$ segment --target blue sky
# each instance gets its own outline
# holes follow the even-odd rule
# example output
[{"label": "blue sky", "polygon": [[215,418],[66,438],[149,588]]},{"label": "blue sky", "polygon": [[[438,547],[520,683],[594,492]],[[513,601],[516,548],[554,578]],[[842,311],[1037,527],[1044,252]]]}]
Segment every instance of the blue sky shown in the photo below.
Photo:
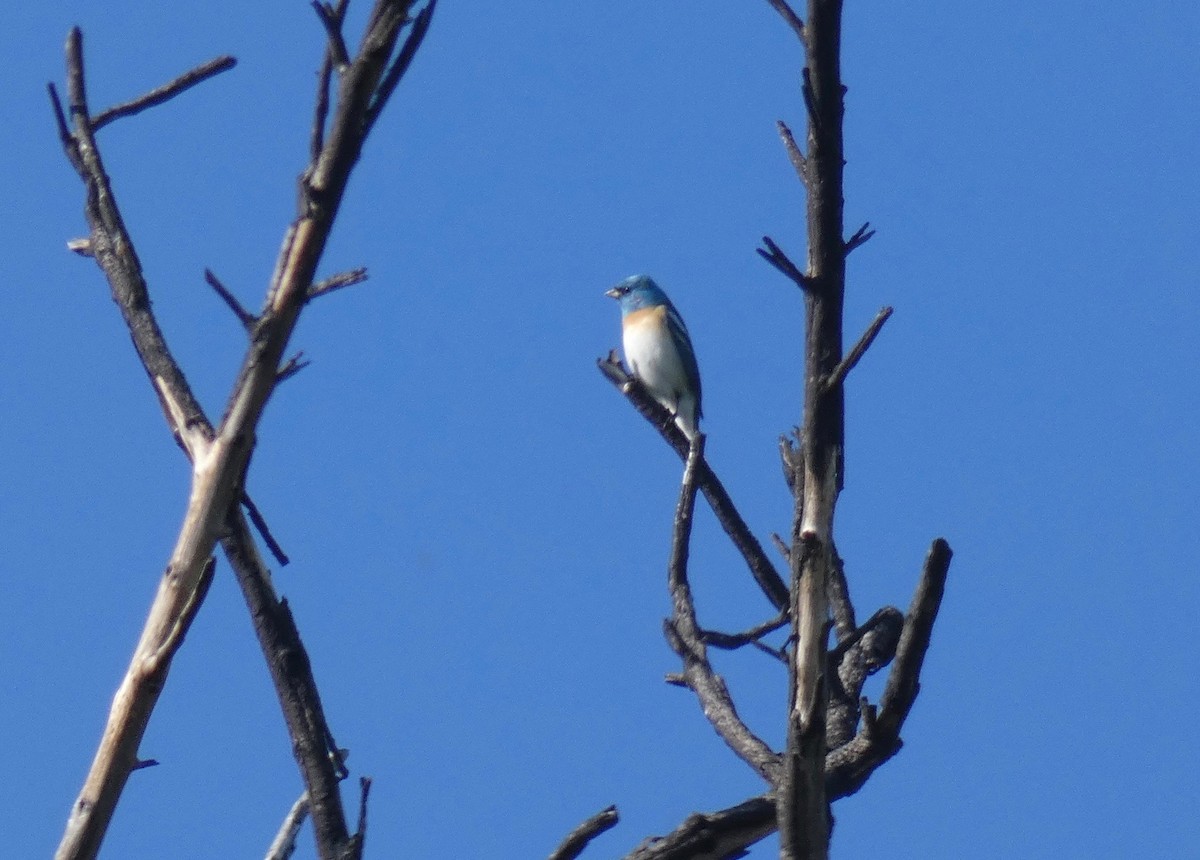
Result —
[{"label": "blue sky", "polygon": [[[262,424],[249,487],[294,562],[275,576],[304,633],[335,734],[356,773],[373,775],[369,857],[543,857],[577,821],[614,802],[624,818],[584,856],[615,857],[695,811],[734,805],[762,787],[713,735],[691,695],[661,682],[677,664],[661,637],[669,531],[681,465],[593,366],[619,339],[617,309],[601,292],[631,272],[653,273],[687,318],[704,376],[708,456],[760,538],[789,525],[775,439],[800,419],[801,296],[753,252],[763,233],[803,258],[803,197],[773,129],[777,118],[802,126],[799,47],[765,2],[442,3],[427,42],[359,164],[322,272],[368,265],[372,280],[310,307],[293,339],[314,364],[277,393]],[[846,18],[847,232],[869,219],[879,234],[850,259],[846,330],[853,339],[884,303],[897,311],[849,382],[847,481],[836,523],[860,617],[887,603],[906,607],[929,540],[945,535],[957,554],[902,753],[837,808],[836,857],[1184,857],[1197,840],[1200,745],[1191,725],[1200,697],[1191,651],[1197,604],[1197,277],[1199,12],[1192,3],[941,3],[849,2]],[[62,78],[62,41],[72,23],[84,27],[93,106],[122,102],[221,52],[239,57],[239,67],[170,104],[103,130],[100,140],[169,340],[209,413],[219,415],[243,351],[241,329],[201,280],[209,266],[251,307],[260,303],[304,162],[321,31],[306,2],[172,4],[129,2],[25,4],[0,35],[10,65],[0,99],[7,292],[0,339],[0,487],[0,728],[7,739],[1,799],[12,856],[46,856],[57,842],[178,529],[189,479],[96,267],[64,250],[83,231],[81,188],[57,146],[43,85]],[[163,764],[133,776],[108,837],[106,857],[259,857],[301,788],[277,706],[234,581],[222,562],[208,601],[180,654],[141,751]],[[738,630],[765,618],[768,608],[702,502],[691,554],[701,620]],[[749,722],[780,745],[785,677],[765,659],[740,652],[718,662]]]}]

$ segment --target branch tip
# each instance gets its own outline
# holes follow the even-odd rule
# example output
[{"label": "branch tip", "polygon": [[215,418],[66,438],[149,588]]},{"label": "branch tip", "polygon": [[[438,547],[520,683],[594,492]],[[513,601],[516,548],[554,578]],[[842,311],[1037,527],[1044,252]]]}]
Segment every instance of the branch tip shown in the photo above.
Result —
[{"label": "branch tip", "polygon": [[593,839],[615,826],[620,819],[616,805],[610,805],[581,823],[568,835],[554,852],[549,856],[549,860],[575,860]]},{"label": "branch tip", "polygon": [[259,321],[258,317],[246,310],[233,294],[227,289],[211,270],[206,268],[204,272],[205,281],[218,295],[235,315],[243,327],[249,332],[253,331]]},{"label": "branch tip", "polygon": [[860,338],[846,355],[835,367],[827,378],[824,384],[824,390],[829,393],[843,384],[846,377],[849,373],[858,363],[877,337],[883,326],[894,312],[894,308],[890,306],[884,306],[879,312]]},{"label": "branch tip", "polygon": [[806,292],[811,289],[811,280],[806,274],[802,272],[769,236],[763,236],[762,241],[766,247],[756,249],[757,253],[775,268],[791,280],[799,287]]},{"label": "branch tip", "polygon": [[161,104],[181,94],[187,90],[217,75],[235,67],[237,63],[237,59],[229,55],[222,55],[192,69],[169,82],[137,98],[104,110],[91,119],[91,126],[94,133],[106,125],[118,119],[138,114],[147,109]]}]

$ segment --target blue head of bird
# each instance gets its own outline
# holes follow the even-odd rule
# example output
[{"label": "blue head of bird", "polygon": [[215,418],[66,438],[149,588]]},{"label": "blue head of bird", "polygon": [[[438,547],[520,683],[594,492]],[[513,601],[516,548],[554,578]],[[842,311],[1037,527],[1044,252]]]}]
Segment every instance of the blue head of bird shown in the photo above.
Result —
[{"label": "blue head of bird", "polygon": [[648,275],[634,275],[625,279],[604,294],[618,300],[623,316],[639,309],[671,304],[667,296]]}]

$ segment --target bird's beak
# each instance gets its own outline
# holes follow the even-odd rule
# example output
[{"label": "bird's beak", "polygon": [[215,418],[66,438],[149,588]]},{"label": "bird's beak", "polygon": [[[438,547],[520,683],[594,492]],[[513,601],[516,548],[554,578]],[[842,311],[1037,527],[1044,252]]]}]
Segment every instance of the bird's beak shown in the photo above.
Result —
[{"label": "bird's beak", "polygon": [[605,295],[614,299],[619,299],[621,294],[619,290],[615,287],[606,291],[604,294]]}]

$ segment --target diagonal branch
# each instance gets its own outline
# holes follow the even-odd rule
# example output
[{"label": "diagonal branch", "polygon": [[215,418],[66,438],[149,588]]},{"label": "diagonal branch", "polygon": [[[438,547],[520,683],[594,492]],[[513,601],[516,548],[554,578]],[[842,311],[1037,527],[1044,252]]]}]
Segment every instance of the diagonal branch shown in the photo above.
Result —
[{"label": "diagonal branch", "polygon": [[807,159],[797,143],[789,126],[781,120],[777,122],[777,128],[791,163],[802,183],[807,187],[809,182]]},{"label": "diagonal branch", "polygon": [[[328,116],[330,88],[334,63],[335,48],[331,45],[326,48],[318,75],[318,87],[314,104],[314,117],[310,135],[310,147],[309,170],[315,165],[324,145],[325,128]],[[326,17],[322,12],[326,12],[336,21],[339,35],[345,52],[344,40],[340,37],[341,27],[348,4],[348,0],[339,0],[331,7],[326,4],[322,6],[314,2],[323,24],[328,28]]]},{"label": "diagonal branch", "polygon": [[747,848],[775,831],[775,799],[769,794],[750,799],[738,805],[712,813],[699,813],[689,816],[672,832],[664,836],[649,839],[631,853],[625,855],[624,860],[725,860],[744,856]]},{"label": "diagonal branch", "polygon": [[688,557],[699,465],[703,460],[704,441],[702,436],[692,444],[687,460],[676,513],[668,572],[668,584],[673,606],[672,618],[664,623],[664,633],[670,645],[683,662],[682,682],[696,693],[705,716],[729,747],[770,783],[775,783],[779,757],[748,728],[738,715],[728,688],[712,668],[696,617],[687,571]]},{"label": "diagonal branch", "polygon": [[[193,461],[192,487],[184,522],[126,676],[116,694],[104,735],[56,855],[60,859],[94,857],[137,757],[137,750],[169,671],[171,647],[181,640],[200,602],[207,561],[217,540],[226,534],[231,509],[237,502],[253,448],[256,424],[277,381],[277,372],[327,241],[353,165],[358,161],[367,133],[365,118],[368,105],[382,108],[376,89],[392,56],[410,4],[399,0],[378,0],[359,53],[345,74],[330,132],[303,187],[302,214],[288,229],[263,312],[221,421],[215,429],[204,414],[170,352],[153,315],[147,287],[100,158],[86,95],[81,32],[73,28],[66,46],[70,127],[53,88],[51,94],[63,148],[87,189],[86,209],[93,255],[105,273],[172,430]],[[335,781],[342,768],[338,759],[332,787],[312,784],[314,768],[302,765],[313,805],[318,851],[322,857],[357,858],[361,853],[361,833],[348,835]],[[319,738],[320,758],[331,759],[328,729]],[[320,791],[331,798],[321,814]]]},{"label": "diagonal branch", "polygon": [[206,268],[204,274],[206,281],[209,285],[225,303],[238,319],[241,324],[248,332],[252,332],[258,322],[258,318],[244,308],[237,298],[224,285],[211,270]]},{"label": "diagonal branch", "polygon": [[593,839],[615,826],[619,820],[617,808],[611,805],[583,822],[570,833],[553,853],[549,856],[549,860],[575,860]]},{"label": "diagonal branch", "polygon": [[849,373],[858,363],[877,337],[883,326],[893,313],[893,308],[889,306],[882,308],[864,333],[842,360],[836,365],[824,383],[826,391],[833,391],[842,384]]},{"label": "diagonal branch", "polygon": [[360,267],[355,269],[335,275],[311,285],[307,292],[307,300],[311,301],[316,298],[338,290],[364,282],[368,277],[367,268]]},{"label": "diagonal branch", "polygon": [[374,102],[367,110],[366,122],[368,129],[375,123],[383,107],[407,71],[429,28],[436,5],[437,0],[430,0],[412,21],[412,27],[404,44],[380,84]]},{"label": "diagonal branch", "polygon": [[308,815],[310,804],[305,791],[292,806],[282,822],[275,838],[269,847],[264,860],[289,860],[293,855],[296,849],[296,842],[301,828]]},{"label": "diagonal branch", "polygon": [[770,237],[764,236],[762,241],[766,248],[759,248],[755,250],[759,255],[803,290],[807,291],[811,289],[812,285],[809,277],[798,268]]},{"label": "diagonal branch", "polygon": [[[783,609],[789,602],[787,586],[746,524],[720,481],[706,461],[701,461],[698,466],[698,480],[700,487],[722,527],[744,559],[754,579],[775,609]],[[661,434],[666,442],[685,460],[688,455],[688,440],[675,424],[670,414],[647,393],[642,385],[627,371],[614,352],[605,359],[599,359],[597,363],[601,372]]]},{"label": "diagonal branch", "polygon": [[187,72],[175,79],[133,100],[114,106],[102,111],[90,120],[93,134],[111,122],[124,117],[135,115],[147,109],[161,104],[216,75],[233,68],[237,61],[233,56],[224,55],[209,61]]},{"label": "diagonal branch", "polygon": [[790,620],[786,612],[781,612],[778,616],[755,626],[746,631],[736,634],[728,634],[707,630],[702,631],[701,640],[707,645],[725,650],[733,650],[748,644],[757,644],[762,637],[787,625]]},{"label": "diagonal branch", "polygon": [[828,597],[834,622],[834,629],[840,643],[844,643],[856,628],[855,611],[851,600],[843,562],[831,542],[832,563],[827,588]]},{"label": "diagonal branch", "polygon": [[807,34],[803,21],[786,0],[767,0],[770,4],[783,18],[799,39],[802,45],[806,43],[807,39]]},{"label": "diagonal branch", "polygon": [[869,222],[865,222],[844,244],[844,254],[848,255],[854,250],[864,244],[875,235],[875,230],[870,228]]},{"label": "diagonal branch", "polygon": [[327,33],[328,37],[329,54],[335,67],[340,70],[349,65],[350,61],[348,49],[342,31],[342,27],[346,3],[342,2],[336,7],[328,3],[324,3],[319,0],[314,0],[311,4]]},{"label": "diagonal branch", "polygon": [[257,550],[245,518],[235,509],[229,518],[229,533],[222,540],[222,547],[241,588],[293,742],[293,751],[305,782],[315,829],[325,842],[334,841],[333,833],[344,843],[349,839],[338,785],[345,772],[341,754],[333,741],[307,653],[286,600],[277,597],[265,564]]},{"label": "diagonal branch", "polygon": [[882,733],[897,737],[916,697],[919,687],[919,675],[930,641],[932,628],[938,614],[953,553],[947,542],[939,537],[932,544],[927,554],[921,577],[905,619],[896,654],[881,700],[879,728]]}]

